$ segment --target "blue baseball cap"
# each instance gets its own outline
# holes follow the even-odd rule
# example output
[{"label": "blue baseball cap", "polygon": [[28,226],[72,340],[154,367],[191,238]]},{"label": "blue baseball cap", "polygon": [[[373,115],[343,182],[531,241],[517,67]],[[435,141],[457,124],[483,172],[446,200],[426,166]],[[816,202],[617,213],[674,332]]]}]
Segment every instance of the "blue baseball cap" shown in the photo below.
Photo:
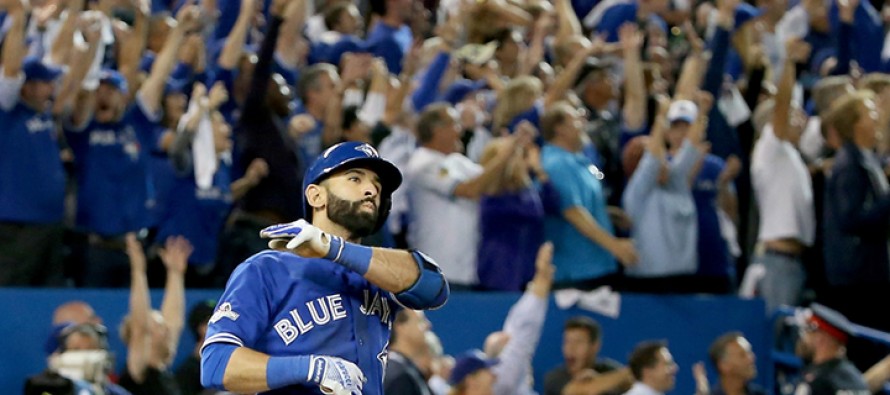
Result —
[{"label": "blue baseball cap", "polygon": [[489,368],[499,363],[498,358],[488,358],[480,349],[473,349],[463,353],[456,357],[455,363],[450,377],[448,381],[450,385],[456,385],[464,380],[468,376],[480,370]]},{"label": "blue baseball cap", "polygon": [[339,67],[340,61],[343,55],[347,53],[369,53],[373,52],[373,45],[358,38],[353,36],[344,36],[341,40],[330,46],[323,57],[323,60],[329,63]]},{"label": "blue baseball cap", "polygon": [[100,83],[108,84],[119,90],[120,92],[125,94],[128,93],[128,85],[126,79],[118,71],[111,69],[105,68],[100,73]]},{"label": "blue baseball cap", "polygon": [[455,105],[464,99],[467,95],[487,87],[487,82],[483,80],[475,81],[464,79],[462,79],[455,82],[450,86],[446,90],[442,97],[443,100],[448,102],[453,105]]},{"label": "blue baseball cap", "polygon": [[735,14],[735,21],[734,30],[738,30],[747,22],[753,19],[758,17],[762,14],[762,10],[749,4],[745,3],[741,3],[736,7]]},{"label": "blue baseball cap", "polygon": [[[378,208],[378,218],[374,230],[375,232],[383,226],[389,214],[392,202],[391,198],[392,194],[401,184],[403,179],[400,170],[390,161],[381,157],[375,148],[368,144],[357,142],[343,142],[329,148],[316,158],[305,173],[303,180],[303,190],[304,194],[310,184],[317,184],[340,171],[356,168],[363,168],[372,170],[378,175],[382,188],[380,195],[381,202]],[[312,220],[313,210],[304,195],[303,202],[304,216],[308,222]]]},{"label": "blue baseball cap", "polygon": [[22,67],[22,72],[24,73],[26,81],[53,81],[59,77],[62,73],[61,69],[57,67],[48,65],[44,63],[37,56],[30,56],[24,59]]}]

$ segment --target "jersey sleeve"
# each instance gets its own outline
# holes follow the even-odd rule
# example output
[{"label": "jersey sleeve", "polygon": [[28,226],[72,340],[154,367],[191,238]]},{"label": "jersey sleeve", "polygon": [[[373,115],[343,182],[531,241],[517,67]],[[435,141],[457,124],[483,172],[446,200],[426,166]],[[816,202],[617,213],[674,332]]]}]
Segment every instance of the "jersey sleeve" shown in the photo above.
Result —
[{"label": "jersey sleeve", "polygon": [[4,111],[10,111],[20,99],[20,91],[25,81],[25,77],[24,73],[20,73],[18,76],[11,78],[0,75],[0,108]]},{"label": "jersey sleeve", "polygon": [[441,195],[449,196],[452,195],[454,190],[460,182],[452,173],[454,169],[449,170],[443,163],[430,163],[416,173],[416,177],[411,182],[415,185],[422,188],[431,190]]},{"label": "jersey sleeve", "polygon": [[217,305],[215,312],[210,318],[206,335],[202,348],[214,343],[227,343],[245,347],[253,347],[261,336],[264,329],[268,327],[270,312],[270,298],[268,292],[271,281],[267,277],[262,268],[256,261],[248,261],[237,268],[232,275]]}]

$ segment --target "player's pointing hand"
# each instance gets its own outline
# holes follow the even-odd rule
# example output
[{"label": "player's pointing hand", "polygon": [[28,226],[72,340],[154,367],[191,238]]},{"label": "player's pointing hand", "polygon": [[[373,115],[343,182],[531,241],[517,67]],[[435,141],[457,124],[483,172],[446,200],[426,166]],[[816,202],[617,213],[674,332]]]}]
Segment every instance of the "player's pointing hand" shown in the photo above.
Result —
[{"label": "player's pointing hand", "polygon": [[273,225],[261,230],[260,237],[273,239],[268,242],[269,248],[279,250],[290,250],[301,256],[309,258],[318,258],[325,257],[331,249],[331,236],[304,220],[301,219],[290,223]]}]

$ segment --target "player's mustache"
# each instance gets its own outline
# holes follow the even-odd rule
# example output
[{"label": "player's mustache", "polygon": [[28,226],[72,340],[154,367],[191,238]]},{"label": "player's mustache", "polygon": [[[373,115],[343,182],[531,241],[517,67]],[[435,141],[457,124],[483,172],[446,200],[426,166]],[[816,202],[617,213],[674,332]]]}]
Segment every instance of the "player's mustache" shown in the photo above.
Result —
[{"label": "player's mustache", "polygon": [[376,210],[377,209],[377,205],[373,197],[370,197],[357,201],[353,204],[357,207],[367,202],[372,204],[374,209]]}]

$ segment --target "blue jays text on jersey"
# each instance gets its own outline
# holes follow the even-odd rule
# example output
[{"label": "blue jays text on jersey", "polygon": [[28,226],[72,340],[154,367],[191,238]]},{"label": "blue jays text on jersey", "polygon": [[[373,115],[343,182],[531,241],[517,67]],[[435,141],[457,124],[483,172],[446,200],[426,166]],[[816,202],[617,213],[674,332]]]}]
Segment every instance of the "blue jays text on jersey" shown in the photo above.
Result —
[{"label": "blue jays text on jersey", "polygon": [[[204,346],[214,343],[227,343],[245,347],[274,356],[313,355],[335,356],[356,363],[368,379],[363,390],[364,394],[383,395],[382,379],[386,361],[386,349],[394,316],[399,306],[391,294],[371,284],[360,275],[329,260],[303,258],[288,252],[265,251],[248,259],[236,269],[220,299],[217,310],[210,321]],[[267,392],[271,394],[321,393],[317,387],[295,385]]]}]

